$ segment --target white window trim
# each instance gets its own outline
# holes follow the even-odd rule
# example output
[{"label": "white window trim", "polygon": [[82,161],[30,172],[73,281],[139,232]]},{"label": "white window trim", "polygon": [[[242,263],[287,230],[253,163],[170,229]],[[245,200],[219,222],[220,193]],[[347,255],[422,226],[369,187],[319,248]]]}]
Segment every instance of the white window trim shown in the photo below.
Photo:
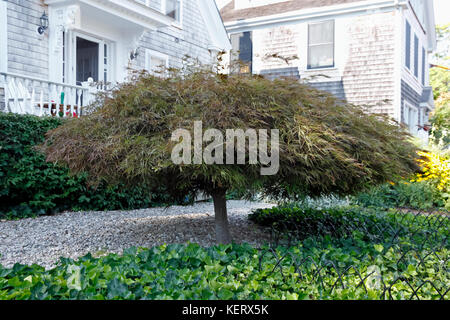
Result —
[{"label": "white window trim", "polygon": [[[183,23],[183,4],[184,0],[179,0],[180,2],[180,19],[179,21],[174,19],[174,21],[172,24],[172,26],[178,28],[178,29],[182,29]],[[166,4],[167,0],[161,0],[161,12],[166,15]]]},{"label": "white window trim", "polygon": [[7,38],[7,1],[0,0],[0,72],[7,72],[8,56],[7,47],[8,49]]},{"label": "white window trim", "polygon": [[66,58],[66,83],[76,84],[77,71],[76,68],[77,61],[76,60],[76,38],[79,37],[99,44],[99,72],[98,76],[100,82],[104,81],[104,44],[107,44],[109,49],[109,54],[107,63],[108,75],[109,79],[107,79],[107,82],[115,82],[115,66],[113,62],[114,60],[115,49],[114,42],[104,39],[95,37],[79,31],[70,31],[70,37],[69,35],[65,44],[69,46],[66,50],[66,54],[70,53],[69,59]]},{"label": "white window trim", "polygon": [[[330,70],[337,69],[336,64],[336,20],[334,19],[330,19],[326,20],[314,22],[311,22],[307,24],[307,49],[306,56],[307,54],[306,65],[306,71],[328,70]],[[311,54],[310,53],[310,42],[309,29],[311,25],[316,25],[326,23],[332,21],[333,23],[333,64],[332,66],[318,67],[310,67],[309,63],[310,61]],[[330,43],[322,43],[325,44],[332,44]],[[314,44],[317,45],[319,44]]]},{"label": "white window trim", "polygon": [[169,66],[169,56],[160,52],[149,49],[145,49],[145,70],[154,75],[160,75],[157,73],[153,72],[150,70],[150,66],[151,58],[154,57],[158,59],[164,60],[166,68],[170,67]]},{"label": "white window trim", "polygon": [[[418,131],[418,126],[420,119],[419,108],[418,108],[414,106],[410,103],[408,101],[404,100],[404,112],[408,109],[412,109],[416,112],[417,118],[417,123],[414,123],[414,126],[412,130],[415,132],[411,132],[411,126],[412,124],[408,114],[408,121],[405,121],[405,123],[408,127],[410,132],[414,134],[416,134]],[[408,111],[409,113],[409,110]],[[404,116],[405,118],[405,115]]]}]

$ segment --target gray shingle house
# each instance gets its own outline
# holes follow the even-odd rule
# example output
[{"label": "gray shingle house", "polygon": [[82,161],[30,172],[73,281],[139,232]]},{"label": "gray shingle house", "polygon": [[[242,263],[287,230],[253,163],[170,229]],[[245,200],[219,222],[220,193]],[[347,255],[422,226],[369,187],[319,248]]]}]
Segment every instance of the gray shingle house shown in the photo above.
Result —
[{"label": "gray shingle house", "polygon": [[[433,99],[429,82],[429,68],[428,55],[436,48],[436,42],[433,0],[377,0],[216,0],[220,5],[222,18],[232,43],[234,54],[231,59],[238,59],[246,63],[240,71],[265,75],[270,78],[287,76],[305,79],[314,86],[328,91],[355,104],[370,105],[373,112],[384,113],[409,126],[411,133],[418,135],[427,135],[422,129],[428,122],[428,114],[434,107]],[[274,57],[273,54],[292,59],[287,61]]]},{"label": "gray shingle house", "polygon": [[231,46],[219,13],[214,1],[192,0],[0,0],[0,109],[22,113],[48,114],[52,108],[59,106],[66,112],[78,112],[78,106],[87,104],[95,91],[105,84],[121,82],[128,78],[131,70],[145,69],[152,73],[161,65],[181,68],[185,55],[197,58],[203,63],[210,63],[221,50],[229,50]]}]

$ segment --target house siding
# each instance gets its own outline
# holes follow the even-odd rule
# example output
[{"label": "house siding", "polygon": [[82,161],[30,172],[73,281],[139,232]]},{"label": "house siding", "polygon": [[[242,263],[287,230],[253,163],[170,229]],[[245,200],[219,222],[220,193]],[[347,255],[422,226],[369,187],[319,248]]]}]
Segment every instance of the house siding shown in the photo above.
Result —
[{"label": "house siding", "polygon": [[29,0],[25,1],[19,0],[9,0],[7,3],[7,14],[8,46],[7,50],[8,54],[8,72],[48,79],[49,72],[48,63],[49,65],[48,53],[49,49],[48,32],[41,35],[38,34],[37,29],[40,23],[40,18],[44,10],[48,12],[46,6],[39,0]]},{"label": "house siding", "polygon": [[268,79],[272,80],[282,78],[287,78],[300,79],[300,76],[299,71],[297,67],[287,67],[285,68],[269,69],[260,71],[260,75],[261,75]]},{"label": "house siding", "polygon": [[135,67],[141,69],[145,67],[145,49],[153,50],[169,56],[169,66],[175,68],[182,68],[183,64],[183,58],[186,56],[197,59],[202,63],[212,63],[212,57],[208,47],[210,41],[208,31],[198,7],[196,0],[183,0],[182,27],[181,29],[176,27],[169,28],[165,28],[159,31],[145,32],[140,42],[139,49],[139,55]]},{"label": "house siding", "polygon": [[394,117],[395,113],[394,99],[395,93],[394,87],[395,83],[394,77],[395,61],[395,12],[384,13],[365,15],[354,18],[348,25],[347,32],[349,36],[348,51],[348,59],[344,69],[343,78],[343,85],[347,100],[352,103],[360,105],[370,105],[372,112],[385,114]]},{"label": "house siding", "polygon": [[[300,66],[300,48],[302,41],[301,25],[293,25],[291,26],[282,26],[271,28],[261,29],[253,31],[253,64],[255,73],[269,73],[269,70],[273,69],[276,74],[277,70],[291,68]],[[283,59],[272,57],[275,56],[290,60],[284,61]]]},{"label": "house siding", "polygon": [[[327,91],[354,104],[370,106],[372,112],[387,114],[395,117],[395,66],[396,12],[385,12],[383,13],[363,14],[356,16],[341,16],[335,17],[335,57],[334,68],[308,69],[307,63],[308,57],[308,21],[252,30],[253,36],[253,73],[261,74],[271,79],[284,76],[298,77],[308,83],[315,88]],[[272,57],[273,54],[288,59],[288,61]],[[324,17],[323,21],[331,19]],[[297,67],[298,73],[293,71]]]},{"label": "house siding", "polygon": [[[40,0],[8,0],[7,5],[7,35],[8,41],[7,56],[8,72],[45,79],[49,79],[49,31],[39,36],[37,29],[40,23],[39,19],[44,11],[48,14],[48,7]],[[168,55],[170,67],[182,68],[183,57],[188,56],[199,59],[201,63],[212,63],[212,57],[208,49],[210,41],[208,31],[198,7],[197,0],[182,0],[183,7],[182,28],[173,27],[163,28],[158,31],[144,32],[138,43],[139,57],[128,66],[132,68],[141,69],[145,67],[145,49],[150,49]],[[161,9],[161,0],[151,0],[149,6],[157,11]],[[120,61],[121,64],[126,65],[128,61]]]},{"label": "house siding", "polygon": [[344,85],[343,81],[330,81],[326,82],[322,82],[310,83],[311,86],[317,89],[321,90],[326,91],[334,95],[340,99],[347,100],[346,91],[345,93]]}]

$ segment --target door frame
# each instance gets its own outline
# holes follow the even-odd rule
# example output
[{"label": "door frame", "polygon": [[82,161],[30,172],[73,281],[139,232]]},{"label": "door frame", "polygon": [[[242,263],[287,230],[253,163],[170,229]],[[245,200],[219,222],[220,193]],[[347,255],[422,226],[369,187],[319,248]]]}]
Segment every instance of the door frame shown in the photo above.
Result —
[{"label": "door frame", "polygon": [[109,83],[115,80],[114,58],[115,50],[114,42],[109,40],[86,33],[79,30],[70,30],[65,35],[65,43],[67,46],[65,51],[66,57],[62,58],[65,60],[65,73],[67,76],[66,82],[77,86],[77,50],[76,39],[81,38],[99,44],[98,64],[99,72],[98,70],[99,82],[103,82],[104,80],[105,62],[104,64],[105,52],[105,44],[107,47],[107,62],[106,66],[108,79],[106,79]]}]

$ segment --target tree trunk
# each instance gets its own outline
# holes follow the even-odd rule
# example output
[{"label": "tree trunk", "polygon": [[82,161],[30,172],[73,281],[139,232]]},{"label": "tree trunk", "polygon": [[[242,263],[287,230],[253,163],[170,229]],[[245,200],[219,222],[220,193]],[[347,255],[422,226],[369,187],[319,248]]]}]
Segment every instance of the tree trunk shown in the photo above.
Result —
[{"label": "tree trunk", "polygon": [[229,230],[229,226],[227,212],[226,194],[226,190],[215,190],[212,195],[214,203],[215,217],[216,238],[217,244],[230,244],[232,241],[231,235]]}]

